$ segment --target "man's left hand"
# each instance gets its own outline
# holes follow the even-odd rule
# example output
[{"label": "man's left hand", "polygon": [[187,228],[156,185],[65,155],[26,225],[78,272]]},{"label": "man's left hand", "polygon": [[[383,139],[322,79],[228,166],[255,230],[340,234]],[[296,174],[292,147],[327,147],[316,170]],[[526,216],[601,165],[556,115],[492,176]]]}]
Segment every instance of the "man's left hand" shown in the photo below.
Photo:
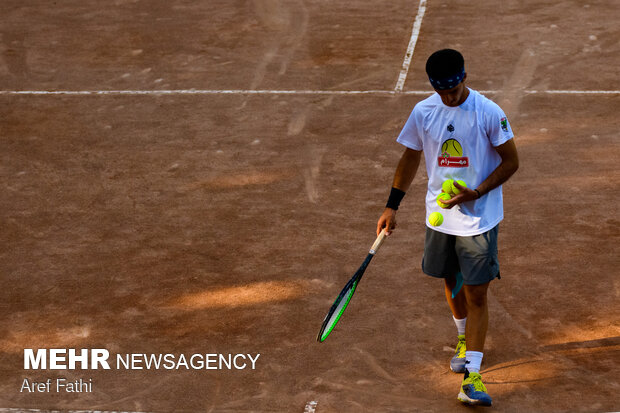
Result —
[{"label": "man's left hand", "polygon": [[447,205],[447,210],[461,203],[471,201],[478,199],[478,193],[474,190],[468,188],[461,185],[455,180],[453,185],[461,192],[450,199],[445,201],[441,200],[439,201]]}]

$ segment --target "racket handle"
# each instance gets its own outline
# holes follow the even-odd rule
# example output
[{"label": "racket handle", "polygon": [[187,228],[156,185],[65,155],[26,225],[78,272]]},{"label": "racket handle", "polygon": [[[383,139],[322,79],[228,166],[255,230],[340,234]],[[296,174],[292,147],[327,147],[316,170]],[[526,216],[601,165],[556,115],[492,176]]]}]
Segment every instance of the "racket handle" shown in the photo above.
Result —
[{"label": "racket handle", "polygon": [[369,252],[370,254],[375,255],[385,240],[386,236],[386,228],[384,228],[379,235],[372,246]]}]

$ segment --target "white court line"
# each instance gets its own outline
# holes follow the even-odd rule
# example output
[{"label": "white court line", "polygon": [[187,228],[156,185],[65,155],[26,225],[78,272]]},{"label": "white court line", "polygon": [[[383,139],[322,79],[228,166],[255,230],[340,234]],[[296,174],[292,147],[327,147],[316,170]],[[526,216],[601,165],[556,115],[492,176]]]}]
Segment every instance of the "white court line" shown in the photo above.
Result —
[{"label": "white court line", "polygon": [[97,410],[68,410],[46,409],[36,409],[14,408],[0,408],[0,413],[147,413],[145,412],[137,412],[119,411]]},{"label": "white court line", "polygon": [[[230,95],[424,95],[428,96],[435,92],[431,90],[414,90],[404,91],[382,90],[270,90],[211,90],[189,89],[180,89],[178,90],[60,90],[52,91],[34,90],[30,91],[26,90],[19,91],[11,90],[0,91],[0,95],[215,95],[219,94]],[[611,95],[620,94],[620,90],[524,90],[525,94],[595,95]],[[478,90],[483,94],[496,94],[502,92],[497,90]]]},{"label": "white court line", "polygon": [[413,25],[411,37],[407,49],[401,70],[394,90],[398,92],[402,91],[405,82],[407,77],[409,68],[417,41],[419,34],[422,22],[426,9],[427,0],[420,0],[417,14]]},{"label": "white court line", "polygon": [[526,91],[526,93],[531,94],[541,93],[552,94],[620,94],[620,90],[551,90],[539,91],[534,90],[530,91]]},{"label": "white court line", "polygon": [[[277,95],[281,94],[300,95],[390,95],[398,93],[390,90],[368,90],[364,91],[348,90],[241,90],[211,90],[189,89],[179,89],[177,90],[81,90],[33,91],[0,91],[0,95],[183,95],[220,94],[249,95],[253,94],[260,95]],[[400,93],[429,95],[434,92],[430,91],[409,91]]]}]

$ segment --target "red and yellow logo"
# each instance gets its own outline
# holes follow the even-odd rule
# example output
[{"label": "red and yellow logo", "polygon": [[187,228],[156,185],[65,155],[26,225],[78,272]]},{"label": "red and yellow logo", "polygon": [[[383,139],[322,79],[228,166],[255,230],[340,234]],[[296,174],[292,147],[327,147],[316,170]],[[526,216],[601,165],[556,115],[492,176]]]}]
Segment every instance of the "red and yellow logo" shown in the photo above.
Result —
[{"label": "red and yellow logo", "polygon": [[441,149],[441,156],[438,157],[438,167],[448,167],[457,168],[468,167],[469,165],[468,157],[463,157],[463,152],[461,144],[455,139],[451,138],[443,142]]}]

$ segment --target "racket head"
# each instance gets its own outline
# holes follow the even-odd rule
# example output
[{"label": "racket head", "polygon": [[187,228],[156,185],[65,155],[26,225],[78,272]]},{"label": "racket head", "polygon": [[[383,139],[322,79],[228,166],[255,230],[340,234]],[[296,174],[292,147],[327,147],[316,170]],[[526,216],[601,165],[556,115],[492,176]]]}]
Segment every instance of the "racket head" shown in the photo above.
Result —
[{"label": "racket head", "polygon": [[317,337],[317,341],[322,342],[327,338],[339,320],[351,300],[359,282],[359,278],[358,278],[348,283],[333,304],[325,318]]},{"label": "racket head", "polygon": [[323,342],[327,338],[339,320],[349,303],[367,267],[372,259],[373,255],[369,253],[360,267],[348,282],[340,293],[327,314],[317,336],[317,342]]}]

